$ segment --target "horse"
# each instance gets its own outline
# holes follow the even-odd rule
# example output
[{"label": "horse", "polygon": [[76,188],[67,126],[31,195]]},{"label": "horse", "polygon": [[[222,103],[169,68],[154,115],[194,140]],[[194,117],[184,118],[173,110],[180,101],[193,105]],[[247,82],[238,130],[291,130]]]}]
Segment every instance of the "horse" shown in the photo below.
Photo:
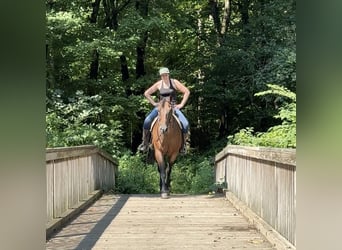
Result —
[{"label": "horse", "polygon": [[160,100],[158,107],[158,116],[152,128],[152,142],[154,150],[154,158],[157,164],[160,177],[160,190],[161,198],[169,198],[170,192],[171,172],[173,164],[176,160],[182,146],[182,133],[180,125],[177,121],[174,112],[173,104],[171,103],[169,98],[165,97]]}]

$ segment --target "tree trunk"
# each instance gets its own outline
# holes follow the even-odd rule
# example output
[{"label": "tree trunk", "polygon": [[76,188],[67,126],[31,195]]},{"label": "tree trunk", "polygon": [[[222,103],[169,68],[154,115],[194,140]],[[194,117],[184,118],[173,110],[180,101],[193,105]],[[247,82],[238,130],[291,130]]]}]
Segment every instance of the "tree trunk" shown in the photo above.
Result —
[{"label": "tree trunk", "polygon": [[100,4],[101,0],[94,0],[96,1],[92,3],[93,10],[91,15],[89,19],[90,21],[90,23],[96,23],[97,21],[98,12],[100,7]]},{"label": "tree trunk", "polygon": [[126,81],[125,90],[125,92],[127,97],[133,94],[132,93],[132,92],[129,85],[128,85],[129,73],[127,63],[126,57],[125,55],[121,55],[120,57],[120,61],[121,69],[122,80],[125,84]]},{"label": "tree trunk", "polygon": [[105,14],[104,23],[104,27],[109,27],[110,29],[110,22],[111,24],[110,18],[111,20],[110,13],[111,13],[110,9],[110,5],[108,5],[108,0],[103,0],[102,2]]},{"label": "tree trunk", "polygon": [[230,0],[225,0],[224,3],[224,8],[223,12],[222,21],[221,22],[219,1],[217,0],[209,0],[209,2],[211,13],[212,18],[213,18],[215,30],[217,35],[218,43],[219,46],[221,46],[223,42],[223,38],[225,33],[227,32],[230,20]]},{"label": "tree trunk", "polygon": [[145,59],[145,50],[148,37],[148,33],[146,32],[144,32],[143,39],[142,37],[136,49],[137,54],[136,69],[136,77],[137,79],[140,77],[146,75],[144,63]]},{"label": "tree trunk", "polygon": [[221,33],[221,26],[220,15],[219,11],[218,4],[217,0],[209,0],[209,4],[211,9],[211,14],[213,19],[216,32],[219,36]]},{"label": "tree trunk", "polygon": [[240,0],[242,1],[238,3],[240,14],[241,12],[241,19],[243,24],[245,25],[249,23],[249,16],[248,9],[249,11],[250,0]]},{"label": "tree trunk", "polygon": [[129,78],[129,73],[127,63],[126,57],[125,55],[121,55],[120,58],[121,69],[122,77],[122,81],[124,82],[128,80]]},{"label": "tree trunk", "polygon": [[47,82],[46,80],[47,85],[46,88],[49,89],[53,89],[55,86],[54,70],[54,66],[52,54],[50,51],[51,45],[50,47],[47,43],[46,45],[46,63],[47,67],[46,72]]},{"label": "tree trunk", "polygon": [[129,4],[131,0],[128,0],[124,1],[119,7],[119,1],[109,0],[103,0],[103,5],[105,13],[105,21],[104,26],[116,31],[118,28],[118,17],[120,12]]},{"label": "tree trunk", "polygon": [[118,19],[117,21],[118,15],[118,11],[114,4],[114,0],[103,0],[103,4],[105,15],[105,19],[104,26],[107,27],[112,30],[117,30],[118,26]]},{"label": "tree trunk", "polygon": [[249,12],[248,14],[250,4],[250,0],[240,0],[242,1],[238,3],[240,14],[241,12],[241,19],[243,26],[242,30],[243,28],[244,44],[244,49],[247,50],[250,46],[252,42],[253,38],[251,37],[250,36],[251,31],[248,25],[249,23]]},{"label": "tree trunk", "polygon": [[96,48],[95,50],[94,48],[93,53],[93,59],[90,66],[90,70],[89,77],[91,79],[95,79],[95,81],[98,77],[99,63],[99,54]]},{"label": "tree trunk", "polygon": [[228,118],[226,110],[223,110],[221,113],[219,129],[219,132],[218,139],[221,139],[227,136],[228,120]]},{"label": "tree trunk", "polygon": [[[139,42],[138,43],[136,50],[137,54],[136,69],[136,77],[137,79],[146,74],[145,69],[144,63],[145,59],[145,51],[148,38],[148,33],[149,32],[145,31],[142,36]],[[136,0],[136,9],[141,16],[145,19],[147,17],[148,13],[148,0]]]},{"label": "tree trunk", "polygon": [[223,16],[222,20],[221,35],[224,35],[227,31],[229,26],[230,20],[231,11],[230,10],[230,0],[225,0],[224,3],[225,1]]},{"label": "tree trunk", "polygon": [[111,21],[111,25],[110,27],[114,30],[116,31],[118,28],[118,14],[119,14],[117,9],[115,8],[112,9]]},{"label": "tree trunk", "polygon": [[149,0],[136,0],[136,6],[135,4],[136,9],[143,18],[147,17],[148,13],[148,4]]}]

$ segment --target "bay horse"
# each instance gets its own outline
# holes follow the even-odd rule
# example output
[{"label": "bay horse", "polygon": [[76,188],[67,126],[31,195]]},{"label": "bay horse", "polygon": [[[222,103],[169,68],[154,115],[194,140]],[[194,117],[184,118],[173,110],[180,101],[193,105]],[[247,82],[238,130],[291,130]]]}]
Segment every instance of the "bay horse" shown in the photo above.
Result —
[{"label": "bay horse", "polygon": [[175,117],[174,110],[169,98],[165,97],[160,100],[158,107],[158,115],[157,119],[152,128],[152,142],[154,150],[154,154],[155,160],[157,164],[160,177],[160,190],[161,198],[168,198],[170,194],[170,190],[171,174],[172,167],[179,153],[182,146],[182,133],[180,125],[177,121]]}]

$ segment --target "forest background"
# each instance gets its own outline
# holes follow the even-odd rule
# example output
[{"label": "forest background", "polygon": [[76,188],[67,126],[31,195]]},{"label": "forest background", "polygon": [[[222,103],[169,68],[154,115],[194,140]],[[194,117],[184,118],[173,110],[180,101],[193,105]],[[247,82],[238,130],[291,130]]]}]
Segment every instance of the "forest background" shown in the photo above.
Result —
[{"label": "forest background", "polygon": [[178,79],[190,89],[191,95],[183,111],[190,123],[190,149],[188,154],[179,158],[173,170],[173,192],[186,193],[203,193],[214,189],[219,183],[213,183],[212,159],[227,144],[296,148],[296,42],[295,1],[275,0],[207,0],[203,1],[113,0],[84,1],[48,0],[46,4],[46,119],[47,147],[53,147],[95,144],[120,160],[120,170],[117,192],[158,192],[157,169],[146,164],[144,156],[135,151],[141,140],[143,119],[152,108],[142,93],[159,78],[158,68],[164,66],[170,69],[172,78]]}]

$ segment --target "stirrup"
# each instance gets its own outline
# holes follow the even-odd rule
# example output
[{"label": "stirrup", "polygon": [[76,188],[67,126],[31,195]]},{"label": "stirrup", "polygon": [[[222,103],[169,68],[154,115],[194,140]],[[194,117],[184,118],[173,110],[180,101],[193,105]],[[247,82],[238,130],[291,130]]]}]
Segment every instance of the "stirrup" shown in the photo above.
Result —
[{"label": "stirrup", "polygon": [[182,155],[185,155],[187,152],[186,147],[182,147],[179,153]]},{"label": "stirrup", "polygon": [[138,147],[138,151],[145,152],[149,151],[148,150],[148,145],[142,144],[141,143]]}]

